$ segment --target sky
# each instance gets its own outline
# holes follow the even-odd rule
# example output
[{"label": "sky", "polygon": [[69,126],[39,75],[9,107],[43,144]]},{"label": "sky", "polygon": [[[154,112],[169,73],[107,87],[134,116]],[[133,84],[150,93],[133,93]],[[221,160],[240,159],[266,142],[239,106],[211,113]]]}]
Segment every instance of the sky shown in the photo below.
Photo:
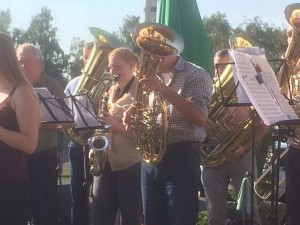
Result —
[{"label": "sky", "polygon": [[[123,19],[127,16],[141,16],[140,22],[144,22],[144,10],[145,0],[53,0],[0,0],[0,10],[5,10],[9,9],[12,19],[11,28],[20,28],[26,30],[29,26],[33,16],[37,15],[41,12],[41,8],[45,6],[50,9],[53,17],[52,26],[57,28],[57,37],[61,46],[65,53],[69,53],[69,49],[73,38],[76,37],[86,41],[93,41],[93,37],[89,32],[88,27],[98,27],[111,33],[119,30],[123,23]],[[219,12],[226,14],[227,18],[233,29],[248,19],[252,19],[258,16],[264,22],[273,25],[285,28],[287,23],[284,14],[284,8],[288,5],[295,2],[288,0],[253,0],[249,1],[241,0],[197,0],[199,11],[202,17],[206,16],[209,17],[214,13]]]}]

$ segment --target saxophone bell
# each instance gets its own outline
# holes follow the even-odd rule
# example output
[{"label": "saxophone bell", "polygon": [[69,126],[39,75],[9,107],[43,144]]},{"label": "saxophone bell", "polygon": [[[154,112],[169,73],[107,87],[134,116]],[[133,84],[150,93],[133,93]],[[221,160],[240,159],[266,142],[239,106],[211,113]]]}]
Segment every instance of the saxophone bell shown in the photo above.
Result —
[{"label": "saxophone bell", "polygon": [[103,151],[108,147],[109,143],[109,139],[103,134],[104,135],[93,136],[88,139],[88,143],[89,147],[95,151],[99,152]]}]

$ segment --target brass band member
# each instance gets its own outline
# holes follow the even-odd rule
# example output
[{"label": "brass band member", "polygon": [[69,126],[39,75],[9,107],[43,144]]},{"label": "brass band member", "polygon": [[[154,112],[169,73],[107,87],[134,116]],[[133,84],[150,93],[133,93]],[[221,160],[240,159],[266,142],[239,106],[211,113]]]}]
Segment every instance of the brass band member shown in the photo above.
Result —
[{"label": "brass band member", "polygon": [[[286,174],[286,200],[288,219],[288,225],[294,225],[299,224],[300,218],[300,191],[299,193],[300,187],[300,178],[299,180],[300,174],[300,142],[296,143],[296,141],[289,145],[289,149],[287,153],[285,165],[286,167],[285,176]],[[288,25],[287,32],[288,42],[290,42],[292,34],[297,31],[297,36],[299,36],[299,30],[295,30],[291,25]],[[300,8],[300,3],[295,3],[296,7]],[[300,62],[298,59],[297,66],[300,66]],[[299,136],[295,138],[299,140]],[[298,44],[297,48],[300,46]],[[298,107],[300,106],[295,106]]]},{"label": "brass band member", "polygon": [[92,213],[92,225],[113,225],[115,221],[117,210],[120,209],[123,225],[140,225],[142,221],[142,201],[140,183],[141,154],[135,149],[133,136],[130,132],[126,131],[122,121],[123,112],[133,103],[137,80],[133,74],[136,69],[138,60],[136,55],[126,48],[117,48],[110,53],[108,57],[109,63],[109,72],[113,75],[118,75],[117,83],[111,87],[108,102],[108,112],[102,112],[100,119],[104,124],[109,125],[109,134],[110,144],[106,152],[108,159],[99,177],[94,175],[93,186]]},{"label": "brass band member", "polygon": [[[177,224],[194,225],[196,224],[198,212],[198,193],[200,186],[200,174],[199,143],[205,139],[205,127],[212,90],[212,80],[208,73],[203,69],[191,63],[186,61],[178,55],[164,57],[158,69],[159,73],[155,76],[150,76],[139,80],[152,90],[160,92],[167,102],[168,116],[168,128],[167,147],[166,152],[161,161],[156,164],[142,163],[142,182],[143,204],[146,225],[173,225]],[[129,128],[132,124],[130,119],[134,111],[134,107],[125,114],[124,122]]]},{"label": "brass band member", "polygon": [[[58,146],[57,134],[57,130],[43,127],[43,123],[39,131],[38,144],[34,154],[27,156],[26,160],[28,167],[31,195],[30,207],[31,209],[31,216],[33,219],[35,225],[52,225],[57,223],[57,207],[56,203],[58,174],[57,166],[58,166],[57,150]],[[58,81],[48,76],[44,72],[44,58],[40,48],[30,43],[21,44],[17,49],[17,57],[25,75],[31,84],[35,87],[46,87],[54,97],[64,97],[64,92],[62,87]]]},{"label": "brass band member", "polygon": [[[84,162],[85,159],[88,159],[88,151],[84,151],[83,146],[70,141],[68,145],[68,152],[70,164],[70,183],[72,204],[71,205],[71,225],[89,225],[89,212],[88,189],[87,185],[91,182],[92,176],[84,177],[88,174],[83,173],[87,170],[88,172],[90,168],[84,168],[85,164],[88,167],[89,164]],[[85,43],[82,49],[83,62],[85,66],[91,53],[94,43],[90,41],[89,43]],[[67,96],[73,93],[81,77],[82,76],[77,76],[68,83],[65,89],[65,94]]]},{"label": "brass band member", "polygon": [[[216,167],[210,168],[203,166],[202,173],[202,181],[204,188],[208,213],[208,225],[227,225],[227,206],[228,186],[231,181],[237,194],[238,193],[243,179],[247,173],[252,171],[252,152],[251,148],[252,144],[252,137],[249,137],[246,142],[231,152],[226,152],[226,161],[222,164]],[[230,62],[229,54],[227,49],[223,49],[216,52],[214,59],[215,68],[215,78],[225,70],[226,64]],[[233,116],[232,126],[248,119],[251,115],[251,109],[247,106],[240,106],[237,110],[232,112]],[[268,127],[261,122],[255,129],[255,143],[259,141],[268,131]],[[258,213],[258,208],[255,202],[254,207],[254,224],[259,225],[260,221]],[[257,173],[256,165],[255,161],[255,172]],[[242,210],[243,218],[245,218],[244,212]],[[247,216],[250,222],[250,215]],[[216,64],[222,64],[219,66]]]},{"label": "brass band member", "polygon": [[38,137],[38,130],[40,123],[40,113],[37,98],[32,87],[26,79],[17,60],[13,42],[9,36],[4,33],[0,33],[0,124],[0,213],[0,224],[13,225],[27,225],[29,197],[28,178],[27,168],[24,156],[26,154],[32,154],[36,148]]}]

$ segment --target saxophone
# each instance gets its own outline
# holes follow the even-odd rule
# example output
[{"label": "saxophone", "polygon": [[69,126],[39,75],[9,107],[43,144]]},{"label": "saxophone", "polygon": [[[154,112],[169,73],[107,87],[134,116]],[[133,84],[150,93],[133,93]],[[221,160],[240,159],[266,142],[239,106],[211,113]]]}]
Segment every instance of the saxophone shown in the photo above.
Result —
[{"label": "saxophone", "polygon": [[[107,91],[115,81],[115,77],[107,72],[108,60],[108,55],[113,49],[126,46],[122,42],[111,34],[101,29],[90,26],[89,30],[95,38],[94,45],[87,63],[83,70],[83,73],[72,95],[78,95],[83,94],[87,95],[93,107],[93,109],[96,115],[103,110],[103,106],[106,99]],[[69,139],[78,144],[83,145],[90,144],[94,156],[92,160],[90,160],[92,174],[101,174],[97,169],[102,167],[96,163],[98,163],[96,158],[103,158],[98,156],[98,152],[102,152],[109,144],[108,139],[103,135],[101,130],[105,130],[105,128],[97,129],[91,137],[90,132],[77,132],[73,126],[73,128],[65,129],[64,132]]]},{"label": "saxophone", "polygon": [[[143,159],[144,162],[154,164],[160,162],[166,150],[167,144],[166,140],[167,136],[168,123],[166,102],[158,92],[149,90],[145,86],[138,83],[135,96],[135,99],[137,103],[136,109],[136,113],[134,117],[133,128],[135,136],[135,143],[136,149],[142,153]],[[181,51],[183,47],[183,40],[175,32],[165,25],[153,23],[142,23],[137,26],[133,32],[132,38],[141,50],[140,61],[139,67],[136,73],[136,77],[139,79],[149,76],[155,75],[162,60],[167,56],[174,55]]]}]

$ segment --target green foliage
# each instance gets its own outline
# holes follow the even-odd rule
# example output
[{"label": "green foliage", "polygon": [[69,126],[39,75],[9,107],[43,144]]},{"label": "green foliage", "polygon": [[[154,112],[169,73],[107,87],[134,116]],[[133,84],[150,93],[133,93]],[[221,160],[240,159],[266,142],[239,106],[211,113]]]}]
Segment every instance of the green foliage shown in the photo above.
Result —
[{"label": "green foliage", "polygon": [[127,17],[123,19],[123,26],[119,28],[119,32],[118,33],[114,33],[115,35],[126,43],[127,43],[130,48],[137,54],[139,54],[140,50],[136,45],[132,39],[131,36],[132,30],[133,30],[135,26],[139,24],[140,17],[132,16],[128,16],[127,14]]},{"label": "green foliage", "polygon": [[68,56],[69,58],[68,69],[66,69],[70,72],[68,72],[69,76],[68,78],[69,80],[81,74],[81,71],[84,65],[83,66],[82,54],[82,50],[84,43],[84,41],[79,39],[80,38],[73,38],[71,42],[70,53]]},{"label": "green foliage", "polygon": [[195,225],[207,225],[208,223],[208,212],[206,211],[201,211],[199,212],[198,213],[198,217],[197,224]]},{"label": "green foliage", "polygon": [[234,33],[238,34],[240,33],[245,35],[251,38],[256,41],[263,46],[265,50],[269,53],[272,58],[277,59],[281,58],[281,56],[286,49],[287,47],[287,43],[285,31],[284,29],[271,24],[271,25],[268,24],[263,22],[259,17],[255,17],[255,18],[246,21],[241,25],[235,29],[234,28]]},{"label": "green foliage", "polygon": [[204,25],[211,43],[215,51],[217,51],[224,48],[229,48],[229,37],[233,34],[233,30],[231,26],[227,20],[226,15],[218,11],[210,16],[211,17],[204,17],[203,19],[203,23]]},{"label": "green foliage", "polygon": [[8,30],[12,21],[10,13],[10,10],[9,9],[5,11],[1,11],[0,9],[0,32],[4,32],[9,34],[9,31]]}]

